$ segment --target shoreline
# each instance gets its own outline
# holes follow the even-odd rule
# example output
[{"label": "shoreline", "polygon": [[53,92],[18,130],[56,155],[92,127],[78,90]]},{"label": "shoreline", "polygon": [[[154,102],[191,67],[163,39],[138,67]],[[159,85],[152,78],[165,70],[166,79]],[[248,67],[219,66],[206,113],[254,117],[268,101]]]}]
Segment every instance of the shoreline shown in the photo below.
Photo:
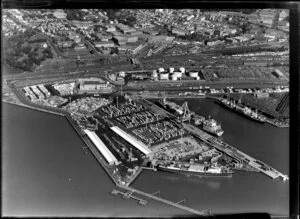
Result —
[{"label": "shoreline", "polygon": [[136,173],[131,179],[127,185],[121,185],[111,174],[107,168],[105,163],[104,162],[102,157],[96,155],[99,153],[95,150],[98,150],[86,140],[82,134],[83,134],[79,128],[74,124],[70,115],[68,112],[62,112],[60,113],[49,110],[44,109],[23,104],[16,103],[12,103],[5,101],[3,101],[3,102],[14,105],[28,108],[30,109],[39,111],[49,113],[56,115],[65,117],[68,122],[73,128],[78,135],[85,144],[89,148],[93,155],[101,165],[103,168],[115,185],[115,186],[126,190],[131,192],[135,192],[141,195],[164,203],[172,206],[189,212],[198,215],[207,215],[206,210],[207,212],[207,209],[203,211],[199,211],[195,209],[173,202],[163,198],[158,197],[154,195],[141,191],[129,186],[142,172],[143,170],[141,166]]},{"label": "shoreline", "polygon": [[[289,124],[278,124],[268,117],[267,118],[265,122],[278,128],[289,128]],[[206,96],[208,95],[204,96],[209,99],[212,99],[216,101],[223,106],[223,104],[219,98],[220,97]],[[237,114],[241,114],[234,109],[231,109],[233,110],[229,110],[231,111]],[[246,117],[251,120],[251,118],[249,118],[249,117],[245,115],[245,117]],[[228,110],[230,109],[226,108]]]}]

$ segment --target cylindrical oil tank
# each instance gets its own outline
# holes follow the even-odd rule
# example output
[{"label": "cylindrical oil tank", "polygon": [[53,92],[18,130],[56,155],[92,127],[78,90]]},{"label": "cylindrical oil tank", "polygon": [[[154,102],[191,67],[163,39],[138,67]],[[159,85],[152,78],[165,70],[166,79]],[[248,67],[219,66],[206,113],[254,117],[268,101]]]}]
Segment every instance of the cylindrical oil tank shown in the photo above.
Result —
[{"label": "cylindrical oil tank", "polygon": [[177,75],[176,74],[172,74],[172,76],[171,77],[173,81],[176,81],[177,79]]},{"label": "cylindrical oil tank", "polygon": [[176,73],[177,78],[182,78],[182,72],[174,72],[175,75]]},{"label": "cylindrical oil tank", "polygon": [[180,67],[179,71],[180,69],[180,72],[185,73],[185,68],[184,67]]},{"label": "cylindrical oil tank", "polygon": [[189,76],[194,78],[198,77],[198,72],[196,71],[191,71],[190,73],[189,71]]},{"label": "cylindrical oil tank", "polygon": [[172,67],[169,68],[169,73],[173,73],[174,72],[174,68]]},{"label": "cylindrical oil tank", "polygon": [[160,80],[168,80],[169,78],[169,73],[161,73],[160,76]]},{"label": "cylindrical oil tank", "polygon": [[120,72],[119,73],[120,78],[121,77],[125,77],[125,73],[126,72],[122,71]]},{"label": "cylindrical oil tank", "polygon": [[158,70],[160,73],[165,71],[164,68],[159,68]]},{"label": "cylindrical oil tank", "polygon": [[156,70],[153,70],[152,75],[153,78],[157,78],[158,76],[158,74]]}]

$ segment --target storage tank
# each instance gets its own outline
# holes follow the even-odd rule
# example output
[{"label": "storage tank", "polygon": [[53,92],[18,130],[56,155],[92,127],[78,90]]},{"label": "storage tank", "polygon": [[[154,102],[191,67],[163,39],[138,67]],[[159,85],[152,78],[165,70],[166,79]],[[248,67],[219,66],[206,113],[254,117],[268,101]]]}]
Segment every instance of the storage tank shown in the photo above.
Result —
[{"label": "storage tank", "polygon": [[178,78],[182,78],[182,72],[174,72],[174,73],[177,77]]},{"label": "storage tank", "polygon": [[177,75],[175,74],[173,74],[172,77],[171,77],[173,81],[176,81],[177,79]]},{"label": "storage tank", "polygon": [[159,68],[159,70],[158,70],[160,73],[165,71],[164,68]]},{"label": "storage tank", "polygon": [[169,73],[161,73],[160,76],[160,80],[168,80],[169,78]]},{"label": "storage tank", "polygon": [[185,73],[185,68],[184,67],[180,67],[180,69],[179,69],[181,73]]},{"label": "storage tank", "polygon": [[157,71],[155,70],[153,70],[152,75],[153,78],[157,78],[158,76]]},{"label": "storage tank", "polygon": [[126,72],[122,71],[120,72],[119,73],[120,78],[121,77],[125,77],[125,73]]},{"label": "storage tank", "polygon": [[198,72],[194,71],[190,71],[192,72],[189,72],[189,76],[195,78],[199,77],[198,76]]},{"label": "storage tank", "polygon": [[169,73],[173,73],[174,72],[174,68],[172,67],[169,68]]}]

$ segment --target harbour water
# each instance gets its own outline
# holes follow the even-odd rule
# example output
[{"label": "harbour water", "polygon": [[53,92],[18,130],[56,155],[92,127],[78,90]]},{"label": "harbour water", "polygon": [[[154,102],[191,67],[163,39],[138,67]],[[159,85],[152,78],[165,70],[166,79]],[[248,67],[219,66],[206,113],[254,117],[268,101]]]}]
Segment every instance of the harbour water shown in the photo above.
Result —
[{"label": "harbour water", "polygon": [[[273,215],[289,215],[289,181],[285,182],[279,179],[273,180],[264,175],[259,173],[241,172],[236,172],[232,178],[201,178],[192,176],[188,177],[169,173],[154,173],[149,171],[143,173],[132,186],[146,191],[150,190],[160,190],[162,196],[175,200],[180,200],[186,198],[186,204],[196,209],[203,209],[208,208],[212,209],[213,213],[232,213],[255,212],[267,212]],[[206,117],[211,116],[222,124],[222,129],[225,131],[222,137],[226,142],[246,153],[266,163],[285,174],[289,174],[289,128],[277,128],[267,124],[261,124],[245,118],[216,104],[213,100],[205,99],[190,99],[188,102],[189,109]],[[173,100],[181,105],[185,100]]]},{"label": "harbour water", "polygon": [[72,216],[95,217],[99,216],[106,217],[115,217],[152,216],[159,217],[171,215],[182,215],[188,212],[161,203],[157,201],[144,198],[149,203],[145,206],[139,205],[136,200],[125,200],[118,196],[114,196],[109,193],[114,189],[117,189],[103,168],[93,156],[91,153],[85,154],[81,147],[86,145],[64,117],[46,113],[19,106],[3,103],[2,113],[2,216]]},{"label": "harbour water", "polygon": [[[133,200],[124,200],[120,197],[110,195],[111,190],[116,188],[101,166],[91,154],[85,154],[80,148],[85,145],[64,117],[49,114],[9,104],[3,104],[2,123],[3,127],[2,140],[3,169],[2,199],[4,215],[57,216],[158,216],[183,214],[187,213],[151,200],[146,206],[139,205]],[[144,171],[131,186],[150,193],[160,190],[160,196],[172,201],[179,201],[186,198],[186,205],[199,210],[210,208],[215,213],[260,212],[268,212],[274,215],[288,215],[289,195],[289,181],[273,180],[259,173],[238,172],[231,178],[201,178],[192,176],[188,177],[179,175],[161,172]],[[215,104],[212,100],[202,99],[193,99],[188,102],[190,110],[205,116],[211,116],[222,123],[222,127],[225,132],[222,137],[225,141],[246,153],[266,163],[284,173],[289,175],[289,146],[288,129],[281,129],[265,124],[260,124],[244,118]],[[178,104],[185,101],[178,100]]]}]

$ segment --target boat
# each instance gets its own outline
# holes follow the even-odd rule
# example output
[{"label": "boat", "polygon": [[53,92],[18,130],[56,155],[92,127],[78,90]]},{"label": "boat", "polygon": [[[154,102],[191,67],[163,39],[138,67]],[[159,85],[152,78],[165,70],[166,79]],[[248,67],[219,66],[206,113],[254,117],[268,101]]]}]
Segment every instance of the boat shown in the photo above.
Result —
[{"label": "boat", "polygon": [[209,119],[204,121],[202,124],[202,129],[205,131],[214,135],[221,136],[224,132],[221,128],[221,124],[219,123],[215,120],[210,117],[209,118]]},{"label": "boat", "polygon": [[198,126],[203,130],[209,133],[217,136],[221,136],[224,132],[221,128],[221,124],[219,123],[215,120],[210,117],[206,121],[205,117],[198,115],[194,115],[193,118],[194,123]]},{"label": "boat", "polygon": [[254,121],[262,123],[265,123],[266,121],[266,117],[262,115],[257,112],[257,110],[256,108],[254,112],[251,108],[241,105],[242,104],[238,104],[237,106],[236,104],[236,111],[240,113],[248,118],[253,120]]},{"label": "boat", "polygon": [[266,117],[259,113],[258,113],[257,109],[253,110],[249,107],[243,105],[239,103],[237,104],[233,101],[231,101],[225,98],[220,98],[222,105],[227,107],[228,108],[232,110],[234,110],[244,116],[252,120],[257,122],[264,123],[266,122]]},{"label": "boat", "polygon": [[157,169],[163,171],[181,174],[190,175],[200,176],[211,177],[232,177],[232,176],[234,172],[228,168],[224,167],[215,166],[209,165],[211,166],[200,164],[188,164],[190,163],[182,164],[176,163],[173,163],[169,164],[161,164],[157,166]]}]

